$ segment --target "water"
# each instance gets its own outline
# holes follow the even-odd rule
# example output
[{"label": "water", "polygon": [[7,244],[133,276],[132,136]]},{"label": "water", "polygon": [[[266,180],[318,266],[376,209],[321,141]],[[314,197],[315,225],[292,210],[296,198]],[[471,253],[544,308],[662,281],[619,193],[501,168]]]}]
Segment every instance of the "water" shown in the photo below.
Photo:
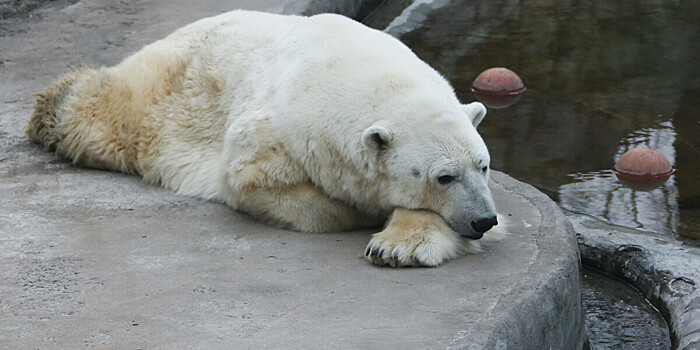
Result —
[{"label": "water", "polygon": [[[449,78],[462,102],[474,101],[470,91],[472,80],[482,71],[493,66],[505,66],[518,73],[529,89],[516,105],[502,110],[491,110],[479,129],[491,152],[492,166],[541,189],[566,209],[594,216],[607,222],[669,235],[700,246],[700,191],[700,49],[700,0],[673,1],[477,0],[455,0],[427,17],[424,26],[400,37],[416,54]],[[678,171],[665,185],[651,192],[637,192],[620,185],[611,170],[617,158],[628,149],[642,145],[657,149],[669,159]],[[368,24],[383,29],[408,1],[387,1],[385,15],[380,12],[368,19]]]},{"label": "water", "polygon": [[643,296],[640,292],[623,282],[591,270],[584,269],[582,275],[582,285],[583,305],[585,312],[585,319],[592,350],[613,349],[659,350],[671,349],[671,343],[667,325],[659,313]]}]

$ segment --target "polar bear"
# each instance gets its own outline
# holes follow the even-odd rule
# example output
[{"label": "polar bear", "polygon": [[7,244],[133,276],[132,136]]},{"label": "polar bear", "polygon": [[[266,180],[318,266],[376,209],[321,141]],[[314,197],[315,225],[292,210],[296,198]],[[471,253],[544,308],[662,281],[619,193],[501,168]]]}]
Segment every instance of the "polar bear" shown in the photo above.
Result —
[{"label": "polar bear", "polygon": [[280,227],[307,232],[343,231],[385,225],[382,231],[373,235],[364,253],[368,260],[383,266],[436,266],[475,247],[472,241],[481,238],[498,220],[488,183],[490,158],[485,144],[475,129],[487,112],[481,103],[461,104],[447,81],[395,38],[338,15],[286,16],[238,10],[197,21],[148,46],[111,68],[76,68],[39,95],[26,131],[29,138],[79,165],[141,175],[148,183],[159,184],[180,194],[218,201]]}]

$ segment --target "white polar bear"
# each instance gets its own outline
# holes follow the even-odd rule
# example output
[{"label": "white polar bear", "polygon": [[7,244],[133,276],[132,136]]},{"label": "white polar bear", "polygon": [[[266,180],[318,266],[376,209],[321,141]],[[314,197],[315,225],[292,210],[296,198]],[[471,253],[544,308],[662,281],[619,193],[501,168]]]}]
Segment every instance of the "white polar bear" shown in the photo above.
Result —
[{"label": "white polar bear", "polygon": [[310,232],[338,231],[378,226],[388,218],[386,229],[374,235],[365,251],[367,259],[378,264],[435,266],[466,251],[472,239],[478,239],[498,221],[488,182],[490,156],[476,128],[487,110],[479,103],[461,105],[448,82],[395,38],[338,15],[326,14],[311,17],[285,16],[245,11],[235,11],[195,22],[142,49],[114,67],[96,69],[78,68],[39,95],[26,135],[77,164],[142,175],[149,183],[158,183],[181,194],[216,200],[281,227]]}]

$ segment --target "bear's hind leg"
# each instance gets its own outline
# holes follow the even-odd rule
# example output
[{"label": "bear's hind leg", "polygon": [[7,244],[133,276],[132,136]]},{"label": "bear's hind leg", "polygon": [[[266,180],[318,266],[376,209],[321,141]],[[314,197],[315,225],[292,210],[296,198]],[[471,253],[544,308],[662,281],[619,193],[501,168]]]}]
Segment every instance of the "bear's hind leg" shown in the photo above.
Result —
[{"label": "bear's hind leg", "polygon": [[26,135],[34,142],[41,144],[48,151],[52,151],[56,149],[57,145],[63,138],[59,125],[60,119],[64,113],[64,108],[66,99],[71,93],[73,85],[83,70],[79,69],[75,71],[67,74],[57,81],[50,87],[45,89],[42,93],[38,94],[35,102],[34,109],[27,126],[25,130]]},{"label": "bear's hind leg", "polygon": [[123,81],[114,78],[104,69],[95,70],[86,68],[79,68],[57,80],[53,86],[46,89],[38,96],[33,113],[25,130],[26,135],[33,141],[71,160],[75,164],[96,168],[114,170],[129,173],[137,173],[136,148],[138,134],[143,132],[140,123],[144,111],[133,107],[133,92],[130,86]]},{"label": "bear's hind leg", "polygon": [[424,210],[413,210],[402,208],[395,208],[386,228],[381,232],[374,234],[365,251],[365,255],[368,260],[378,265],[390,265],[394,267],[403,266],[437,266],[464,253],[479,251],[478,243],[461,239],[444,221],[441,216],[433,212]]}]

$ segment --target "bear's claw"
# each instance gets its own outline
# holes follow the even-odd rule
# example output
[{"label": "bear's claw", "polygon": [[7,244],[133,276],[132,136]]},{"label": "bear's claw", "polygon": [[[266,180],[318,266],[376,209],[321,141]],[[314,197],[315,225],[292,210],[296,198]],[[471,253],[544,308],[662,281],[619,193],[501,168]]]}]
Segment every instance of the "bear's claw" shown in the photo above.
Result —
[{"label": "bear's claw", "polygon": [[[365,251],[365,255],[366,259],[377,265],[389,265],[393,267],[406,266],[436,266],[459,255],[462,249],[458,238],[451,242],[446,240],[424,239],[415,240],[416,236],[410,238],[406,241],[401,242],[400,237],[383,237],[383,232],[375,235],[368,245]],[[394,238],[400,238],[396,242]]]},{"label": "bear's claw", "polygon": [[394,267],[403,266],[437,266],[464,253],[466,249],[465,243],[459,236],[447,226],[439,215],[431,212],[420,210],[396,209],[386,228],[381,232],[374,234],[365,251],[365,258],[375,264],[380,265],[390,265]]}]

